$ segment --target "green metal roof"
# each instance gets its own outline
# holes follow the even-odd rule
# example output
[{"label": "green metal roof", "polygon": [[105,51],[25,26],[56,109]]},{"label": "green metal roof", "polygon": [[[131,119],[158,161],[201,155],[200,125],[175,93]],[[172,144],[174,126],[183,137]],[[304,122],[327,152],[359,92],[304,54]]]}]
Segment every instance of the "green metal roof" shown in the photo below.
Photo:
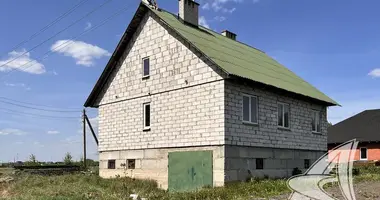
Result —
[{"label": "green metal roof", "polygon": [[245,78],[282,89],[316,99],[332,105],[337,105],[339,104],[307,82],[263,52],[240,42],[233,40],[211,30],[201,26],[199,28],[184,24],[183,22],[178,19],[176,15],[163,10],[158,11],[158,10],[151,9],[154,13],[166,23],[170,27],[179,33],[183,37],[190,42],[216,64],[229,74]]}]

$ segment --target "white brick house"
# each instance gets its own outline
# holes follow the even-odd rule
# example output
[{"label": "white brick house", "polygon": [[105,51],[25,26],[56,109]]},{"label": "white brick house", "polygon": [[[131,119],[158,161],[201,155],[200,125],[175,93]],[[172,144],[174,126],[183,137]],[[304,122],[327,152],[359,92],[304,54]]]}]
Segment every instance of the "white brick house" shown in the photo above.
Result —
[{"label": "white brick house", "polygon": [[[179,16],[174,15],[163,10],[155,10],[142,2],[105,69],[87,100],[84,106],[99,108],[99,133],[100,177],[112,177],[116,175],[125,175],[137,178],[147,178],[156,180],[161,188],[184,189],[177,186],[183,178],[181,170],[189,174],[192,187],[210,184],[221,187],[226,182],[244,180],[253,176],[287,177],[291,175],[294,168],[305,169],[327,150],[327,131],[326,108],[337,103],[269,57],[263,52],[235,40],[236,35],[228,31],[219,34],[198,25],[198,4],[190,0],[179,0]],[[182,154],[183,161],[174,159],[181,159],[181,154],[170,154],[173,152],[206,152],[204,160],[190,154]],[[198,178],[207,176],[210,167],[211,181]],[[207,151],[211,156],[211,165],[207,165]]]}]

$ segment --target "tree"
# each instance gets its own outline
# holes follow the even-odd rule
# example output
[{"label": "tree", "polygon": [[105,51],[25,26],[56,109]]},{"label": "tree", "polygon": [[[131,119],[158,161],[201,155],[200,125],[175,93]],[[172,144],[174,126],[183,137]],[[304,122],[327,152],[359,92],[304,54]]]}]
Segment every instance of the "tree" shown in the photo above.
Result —
[{"label": "tree", "polygon": [[68,152],[65,154],[64,160],[63,160],[66,165],[71,165],[73,162],[71,154]]},{"label": "tree", "polygon": [[37,160],[35,155],[33,154],[32,153],[29,157],[29,162],[33,163],[37,163]]}]

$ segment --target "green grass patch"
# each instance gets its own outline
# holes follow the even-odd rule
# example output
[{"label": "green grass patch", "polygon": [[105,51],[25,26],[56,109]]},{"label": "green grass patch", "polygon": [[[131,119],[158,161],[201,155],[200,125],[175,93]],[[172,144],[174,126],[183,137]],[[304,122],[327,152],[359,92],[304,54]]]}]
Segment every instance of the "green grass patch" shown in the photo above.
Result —
[{"label": "green grass patch", "polygon": [[66,199],[108,199],[112,200],[127,199],[132,194],[138,194],[149,199],[160,199],[167,200],[171,199],[188,200],[200,199],[205,200],[212,200],[217,199],[221,200],[228,199],[248,199],[252,197],[269,197],[289,192],[286,184],[286,180],[256,180],[246,183],[237,183],[229,184],[225,187],[211,188],[204,188],[198,191],[177,193],[170,193],[164,190],[158,189],[155,181],[143,180],[136,180],[129,178],[104,179],[94,175],[72,174],[73,175],[51,176],[25,175],[19,176],[15,182],[11,184],[8,190],[9,196],[13,199]]}]

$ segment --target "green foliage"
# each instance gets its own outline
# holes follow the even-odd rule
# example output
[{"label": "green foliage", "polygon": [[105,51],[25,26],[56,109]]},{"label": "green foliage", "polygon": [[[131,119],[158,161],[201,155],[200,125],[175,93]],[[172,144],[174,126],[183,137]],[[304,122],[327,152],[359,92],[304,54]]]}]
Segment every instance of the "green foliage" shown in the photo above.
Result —
[{"label": "green foliage", "polygon": [[24,161],[24,165],[29,166],[37,166],[41,164],[37,161],[37,160],[36,156],[33,154],[32,153],[29,157],[29,160],[25,162]]},{"label": "green foliage", "polygon": [[148,199],[177,200],[190,200],[199,199],[206,200],[217,199],[221,200],[228,199],[249,199],[253,197],[268,197],[289,192],[286,184],[286,180],[273,180],[269,179],[255,180],[248,182],[242,182],[229,184],[225,187],[211,188],[210,187],[201,189],[199,191],[180,193],[171,193],[157,188],[157,182],[150,180],[138,180],[130,178],[125,178],[103,179],[95,175],[71,174],[72,175],[53,176],[21,175],[14,184],[11,192],[16,199],[79,199],[111,199],[109,200],[129,199],[130,194],[137,194]]},{"label": "green foliage", "polygon": [[73,160],[71,155],[68,151],[65,155],[65,156],[63,161],[65,165],[69,165],[73,164]]}]

